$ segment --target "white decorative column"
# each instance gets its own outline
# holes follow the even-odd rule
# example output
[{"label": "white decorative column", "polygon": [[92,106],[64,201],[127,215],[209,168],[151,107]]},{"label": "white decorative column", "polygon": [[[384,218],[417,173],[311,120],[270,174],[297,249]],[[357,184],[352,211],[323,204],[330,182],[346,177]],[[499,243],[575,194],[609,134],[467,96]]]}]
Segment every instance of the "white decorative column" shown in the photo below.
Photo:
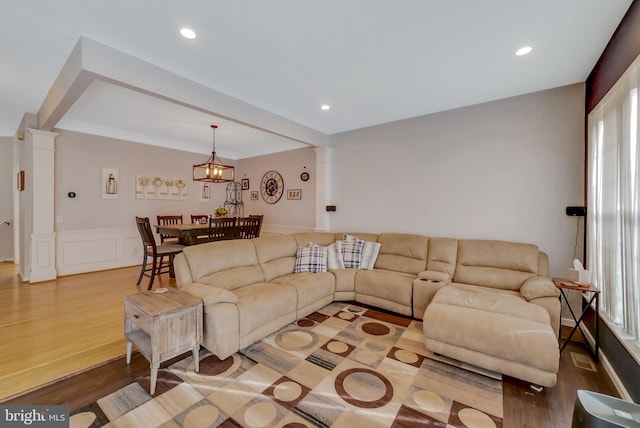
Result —
[{"label": "white decorative column", "polygon": [[[31,206],[30,242],[25,244],[30,248],[29,273],[29,282],[37,282],[55,279],[57,275],[55,264],[55,240],[54,219],[55,215],[54,206],[54,167],[55,137],[59,134],[51,132],[28,128],[31,151],[31,164],[25,166],[26,177],[25,191],[28,187],[29,202]],[[29,217],[25,221],[29,221]]]},{"label": "white decorative column", "polygon": [[331,197],[331,156],[332,148],[324,146],[314,148],[316,155],[316,214],[315,230],[320,232],[331,231],[331,213],[326,212],[325,205],[330,205]]}]

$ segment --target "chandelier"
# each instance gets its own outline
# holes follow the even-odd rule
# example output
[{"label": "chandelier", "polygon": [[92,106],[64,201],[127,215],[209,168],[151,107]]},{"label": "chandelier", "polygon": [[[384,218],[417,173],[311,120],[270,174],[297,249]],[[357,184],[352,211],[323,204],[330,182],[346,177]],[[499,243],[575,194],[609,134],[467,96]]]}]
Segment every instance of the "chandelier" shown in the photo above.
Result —
[{"label": "chandelier", "polygon": [[235,170],[233,166],[223,164],[216,156],[215,139],[215,132],[218,125],[211,125],[213,132],[213,144],[212,153],[209,159],[204,163],[196,165],[193,165],[193,181],[211,182],[216,183],[233,182],[235,178]]}]

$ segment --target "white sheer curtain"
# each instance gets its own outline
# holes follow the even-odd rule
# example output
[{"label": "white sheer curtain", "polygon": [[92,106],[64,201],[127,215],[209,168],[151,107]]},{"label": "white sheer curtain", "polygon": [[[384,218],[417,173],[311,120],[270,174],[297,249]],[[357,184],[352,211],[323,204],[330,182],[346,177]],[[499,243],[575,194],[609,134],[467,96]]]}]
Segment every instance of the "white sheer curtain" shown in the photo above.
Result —
[{"label": "white sheer curtain", "polygon": [[640,157],[638,103],[638,70],[640,63],[640,56],[588,117],[589,145],[588,164],[587,261],[594,285],[601,290],[601,309],[640,345],[640,253]]}]

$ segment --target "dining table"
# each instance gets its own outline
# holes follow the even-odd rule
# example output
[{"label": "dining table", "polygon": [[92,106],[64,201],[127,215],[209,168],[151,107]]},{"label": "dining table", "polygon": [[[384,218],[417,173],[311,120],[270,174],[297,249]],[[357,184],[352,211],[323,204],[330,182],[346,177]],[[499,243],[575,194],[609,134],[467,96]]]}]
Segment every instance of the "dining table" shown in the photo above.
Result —
[{"label": "dining table", "polygon": [[156,233],[177,237],[180,244],[189,246],[203,243],[208,241],[209,225],[208,224],[201,224],[196,223],[192,224],[177,224],[155,225]]}]

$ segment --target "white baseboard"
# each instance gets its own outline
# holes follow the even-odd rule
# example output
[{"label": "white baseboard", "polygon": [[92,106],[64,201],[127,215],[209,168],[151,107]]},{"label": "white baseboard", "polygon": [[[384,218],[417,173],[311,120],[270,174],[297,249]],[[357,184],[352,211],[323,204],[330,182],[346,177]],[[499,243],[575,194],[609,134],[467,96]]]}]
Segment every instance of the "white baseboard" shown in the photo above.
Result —
[{"label": "white baseboard", "polygon": [[0,257],[0,263],[3,262],[12,262],[14,261],[13,257]]},{"label": "white baseboard", "polygon": [[[622,399],[628,401],[633,402],[632,398],[626,389],[604,353],[599,349],[598,355],[599,359],[610,378],[616,389]],[[593,347],[595,346],[595,342],[594,338],[589,330],[584,325],[582,322],[581,326],[585,334],[585,338],[589,343],[589,345]]]}]

